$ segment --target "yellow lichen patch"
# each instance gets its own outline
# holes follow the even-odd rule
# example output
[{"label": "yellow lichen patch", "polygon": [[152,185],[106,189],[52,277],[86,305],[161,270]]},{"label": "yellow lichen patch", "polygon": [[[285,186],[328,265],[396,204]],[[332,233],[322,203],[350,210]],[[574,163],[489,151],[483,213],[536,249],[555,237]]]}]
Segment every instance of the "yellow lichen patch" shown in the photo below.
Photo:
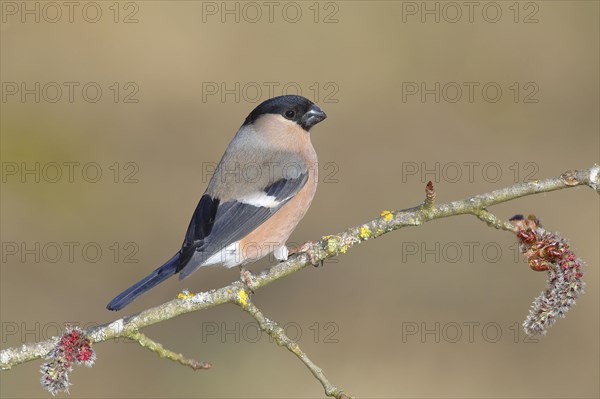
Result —
[{"label": "yellow lichen patch", "polygon": [[238,292],[238,297],[239,303],[243,306],[247,306],[248,300],[248,296],[245,290],[240,289]]},{"label": "yellow lichen patch", "polygon": [[370,229],[366,226],[361,226],[359,234],[360,238],[364,240],[369,238],[371,234],[371,233]]},{"label": "yellow lichen patch", "polygon": [[338,247],[338,240],[335,238],[330,237],[332,236],[327,236],[326,246],[325,248],[327,253],[334,253],[337,251]]},{"label": "yellow lichen patch", "polygon": [[393,218],[393,214],[389,211],[387,210],[383,210],[380,214],[380,216],[384,218],[384,220],[389,221]]},{"label": "yellow lichen patch", "polygon": [[347,245],[343,245],[340,249],[341,254],[342,253],[346,253],[348,248],[348,246]]},{"label": "yellow lichen patch", "polygon": [[184,290],[178,294],[177,297],[179,299],[187,299],[192,297],[196,295],[197,294],[191,293],[191,292],[187,290]]}]

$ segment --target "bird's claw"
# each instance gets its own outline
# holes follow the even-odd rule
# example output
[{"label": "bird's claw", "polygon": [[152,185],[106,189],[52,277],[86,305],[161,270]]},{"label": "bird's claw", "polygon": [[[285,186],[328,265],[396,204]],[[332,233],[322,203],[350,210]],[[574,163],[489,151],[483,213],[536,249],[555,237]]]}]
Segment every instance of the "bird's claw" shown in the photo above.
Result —
[{"label": "bird's claw", "polygon": [[240,267],[240,278],[242,282],[243,283],[244,283],[249,290],[251,294],[255,294],[251,287],[252,283],[253,274],[248,270],[242,267]]},{"label": "bird's claw", "polygon": [[296,252],[301,253],[305,253],[307,256],[309,261],[314,267],[323,266],[325,260],[321,259],[315,259],[315,255],[313,249],[312,251],[312,247],[316,244],[314,242],[310,241],[308,241],[298,248],[297,247]]}]

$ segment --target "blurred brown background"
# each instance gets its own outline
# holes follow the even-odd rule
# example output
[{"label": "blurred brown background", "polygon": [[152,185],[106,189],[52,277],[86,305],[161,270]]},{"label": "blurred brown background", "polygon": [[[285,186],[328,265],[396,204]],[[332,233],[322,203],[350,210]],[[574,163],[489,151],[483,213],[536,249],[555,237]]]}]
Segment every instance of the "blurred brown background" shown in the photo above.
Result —
[{"label": "blurred brown background", "polygon": [[[422,201],[426,180],[435,180],[438,201],[454,200],[529,179],[553,177],[568,169],[589,167],[599,160],[599,7],[597,1],[475,2],[471,10],[460,2],[275,2],[271,10],[261,2],[140,1],[125,3],[74,3],[71,17],[67,6],[38,2],[2,2],[1,46],[3,183],[1,196],[2,240],[1,292],[2,348],[53,336],[61,323],[96,324],[170,300],[183,288],[199,291],[222,286],[239,277],[236,269],[205,268],[183,282],[171,278],[117,315],[104,309],[109,300],[170,257],[180,246],[187,224],[208,180],[204,169],[217,161],[245,116],[263,99],[299,88],[325,110],[330,117],[312,131],[312,139],[321,161],[321,182],[313,206],[291,239],[302,243],[368,220],[383,210],[411,207]],[[309,268],[258,291],[253,298],[267,316],[282,323],[333,382],[359,397],[599,397],[599,197],[586,187],[524,198],[492,209],[504,219],[516,213],[536,213],[548,229],[560,231],[587,262],[587,291],[565,320],[559,320],[546,337],[526,341],[520,326],[534,297],[545,287],[545,274],[532,272],[516,252],[512,235],[490,229],[472,217],[455,217],[396,232],[360,246],[319,269]],[[95,398],[164,397],[322,397],[322,387],[293,355],[257,335],[251,319],[236,306],[224,306],[155,325],[144,332],[171,349],[216,364],[213,370],[196,373],[128,342],[98,344],[96,366],[73,370],[71,397]],[[50,397],[39,385],[39,360],[0,374],[2,397]],[[410,94],[423,83],[435,94]],[[251,269],[266,268],[264,261]]]}]

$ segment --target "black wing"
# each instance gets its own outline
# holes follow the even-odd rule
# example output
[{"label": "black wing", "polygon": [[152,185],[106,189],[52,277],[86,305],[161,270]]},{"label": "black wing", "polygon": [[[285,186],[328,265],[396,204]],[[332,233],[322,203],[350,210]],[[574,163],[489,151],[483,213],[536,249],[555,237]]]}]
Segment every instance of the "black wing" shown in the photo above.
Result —
[{"label": "black wing", "polygon": [[207,258],[229,245],[238,241],[254,230],[268,219],[300,191],[308,179],[308,171],[305,171],[295,178],[283,178],[272,183],[263,190],[266,195],[274,197],[278,204],[272,207],[257,206],[232,200],[222,203],[217,199],[212,199],[207,194],[203,196],[192,218],[182,249],[182,257],[179,270],[181,279],[186,277],[203,264],[196,262],[189,263],[196,251],[203,251],[203,260]]},{"label": "black wing", "polygon": [[211,233],[219,205],[219,200],[211,198],[209,195],[205,194],[201,198],[196,208],[189,224],[181,250],[181,257],[176,272],[182,270],[192,257],[197,247],[201,246],[204,239]]}]

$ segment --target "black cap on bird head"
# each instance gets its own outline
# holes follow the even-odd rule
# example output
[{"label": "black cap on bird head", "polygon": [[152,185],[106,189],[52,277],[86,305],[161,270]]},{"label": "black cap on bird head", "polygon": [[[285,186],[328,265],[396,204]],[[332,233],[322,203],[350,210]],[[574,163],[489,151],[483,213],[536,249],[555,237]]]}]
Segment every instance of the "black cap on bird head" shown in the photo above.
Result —
[{"label": "black cap on bird head", "polygon": [[304,97],[296,95],[285,95],[272,98],[265,101],[256,107],[248,116],[245,120],[243,126],[252,124],[261,116],[267,114],[277,114],[300,125],[304,130],[308,131],[315,125],[324,120],[327,116],[316,104]]}]

